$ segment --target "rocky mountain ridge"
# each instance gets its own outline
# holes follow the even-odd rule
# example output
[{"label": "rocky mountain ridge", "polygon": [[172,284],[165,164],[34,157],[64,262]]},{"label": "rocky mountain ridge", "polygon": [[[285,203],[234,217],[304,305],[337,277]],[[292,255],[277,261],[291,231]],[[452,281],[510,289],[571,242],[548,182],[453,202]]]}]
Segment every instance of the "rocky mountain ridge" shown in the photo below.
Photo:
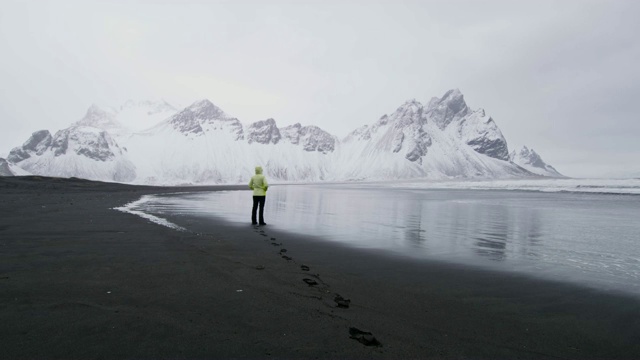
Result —
[{"label": "rocky mountain ridge", "polygon": [[[562,176],[551,167],[536,168],[535,172],[528,169],[529,164],[509,155],[507,143],[495,122],[482,109],[470,110],[460,90],[450,90],[441,98],[432,98],[426,106],[415,100],[407,101],[389,115],[384,115],[373,124],[360,127],[341,140],[316,126],[296,124],[279,128],[274,119],[270,118],[245,125],[208,100],[199,100],[179,112],[167,104],[130,102],[120,108],[144,116],[157,116],[158,112],[144,109],[162,109],[161,113],[170,116],[143,131],[133,131],[121,122],[121,112],[104,110],[93,105],[82,119],[52,136],[47,130],[36,131],[21,147],[13,148],[8,157],[9,161],[34,174],[147,184],[233,183],[246,181],[252,174],[254,165],[262,165],[267,175],[279,181],[368,180],[381,180],[415,178],[443,179],[448,178],[491,178],[535,176]],[[137,123],[150,123],[143,119]]]},{"label": "rocky mountain ridge", "polygon": [[540,156],[540,155],[533,150],[528,148],[527,146],[523,146],[519,151],[512,151],[509,156],[509,159],[514,163],[537,175],[556,177],[565,177],[557,171],[554,167],[545,163]]}]

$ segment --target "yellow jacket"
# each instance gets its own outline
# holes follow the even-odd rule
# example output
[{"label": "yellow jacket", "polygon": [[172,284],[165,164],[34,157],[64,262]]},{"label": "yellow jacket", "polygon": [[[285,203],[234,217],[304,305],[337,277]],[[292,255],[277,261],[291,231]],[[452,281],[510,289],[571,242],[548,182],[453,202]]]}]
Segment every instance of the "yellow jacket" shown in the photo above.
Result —
[{"label": "yellow jacket", "polygon": [[268,188],[268,184],[266,179],[262,172],[262,167],[256,165],[255,171],[255,175],[251,179],[249,183],[249,188],[253,190],[253,196],[265,196]]}]

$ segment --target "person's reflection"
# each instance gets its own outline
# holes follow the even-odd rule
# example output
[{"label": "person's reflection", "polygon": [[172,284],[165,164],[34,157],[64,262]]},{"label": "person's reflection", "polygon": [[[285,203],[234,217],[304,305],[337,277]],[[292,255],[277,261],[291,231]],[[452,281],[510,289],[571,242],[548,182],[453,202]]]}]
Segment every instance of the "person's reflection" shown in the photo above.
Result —
[{"label": "person's reflection", "polygon": [[421,213],[416,213],[418,214],[413,214],[406,218],[404,229],[403,229],[405,241],[409,246],[423,246],[426,239],[424,237],[425,231],[421,229]]},{"label": "person's reflection", "polygon": [[522,243],[522,248],[521,252],[525,257],[536,258],[540,256],[540,247],[542,244],[542,238],[543,232],[540,217],[540,211],[536,209],[531,209],[521,214],[521,220],[517,223],[521,230],[519,231],[518,243]]},{"label": "person's reflection", "polygon": [[495,261],[502,261],[506,259],[506,247],[508,236],[508,209],[503,206],[490,208],[485,212],[478,230],[478,234],[475,238],[475,252],[479,255]]},{"label": "person's reflection", "polygon": [[422,228],[423,212],[425,204],[423,201],[416,201],[412,199],[410,201],[404,200],[399,208],[401,210],[401,214],[397,214],[397,219],[401,221],[401,226],[406,246],[415,247],[422,247],[425,245],[426,237],[426,232]]}]

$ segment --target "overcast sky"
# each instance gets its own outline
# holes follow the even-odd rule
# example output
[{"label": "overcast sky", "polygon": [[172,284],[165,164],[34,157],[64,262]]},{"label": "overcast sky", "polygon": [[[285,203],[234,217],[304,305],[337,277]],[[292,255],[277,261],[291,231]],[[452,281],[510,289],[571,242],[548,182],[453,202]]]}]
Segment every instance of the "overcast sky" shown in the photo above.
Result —
[{"label": "overcast sky", "polygon": [[408,99],[424,102],[459,87],[471,109],[484,108],[496,121],[512,149],[524,145],[534,148],[546,161],[568,176],[587,177],[633,174],[640,177],[640,120],[636,102],[640,95],[640,0],[470,1],[330,1],[239,1],[99,1],[87,0],[25,1],[4,0],[0,1],[0,156],[24,142],[34,130],[49,129],[52,133],[81,118],[92,103],[117,106],[128,100],[160,99],[184,106],[204,97],[245,123],[273,117],[280,127],[297,122],[316,125],[340,137],[391,112]]}]

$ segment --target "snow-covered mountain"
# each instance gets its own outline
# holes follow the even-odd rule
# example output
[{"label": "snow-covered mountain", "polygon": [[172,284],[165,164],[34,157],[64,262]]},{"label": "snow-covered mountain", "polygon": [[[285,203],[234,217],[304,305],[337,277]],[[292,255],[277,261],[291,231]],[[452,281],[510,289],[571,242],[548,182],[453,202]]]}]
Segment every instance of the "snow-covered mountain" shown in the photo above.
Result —
[{"label": "snow-covered mountain", "polygon": [[[104,110],[93,105],[81,120],[52,136],[47,130],[35,132],[25,144],[12,150],[8,160],[35,174],[58,176],[72,176],[101,180],[153,184],[235,183],[248,181],[255,165],[262,165],[267,175],[274,180],[289,181],[355,180],[379,180],[413,178],[447,179],[452,178],[497,178],[534,176],[533,172],[510,157],[506,141],[496,124],[482,109],[473,110],[468,107],[460,90],[450,90],[441,98],[432,98],[426,106],[415,100],[408,101],[389,115],[385,115],[372,124],[357,128],[342,140],[316,126],[296,124],[280,128],[272,118],[247,124],[228,114],[208,100],[201,100],[178,112],[168,103],[129,102],[117,109]],[[159,115],[169,115],[142,131],[135,131],[133,124],[148,124]],[[557,173],[547,172],[545,176],[562,176]]]},{"label": "snow-covered mountain", "polygon": [[451,90],[441,98],[433,98],[426,107],[415,100],[408,101],[390,115],[385,115],[372,125],[367,125],[357,129],[347,136],[341,144],[341,160],[336,162],[341,168],[339,172],[343,178],[374,179],[428,177],[432,179],[525,176],[532,175],[509,161],[506,141],[493,120],[481,109],[473,111],[468,108],[461,93],[457,90]]},{"label": "snow-covered mountain", "polygon": [[4,177],[13,176],[22,176],[31,175],[30,173],[26,171],[14,164],[10,162],[3,158],[0,158],[0,176],[6,176]]},{"label": "snow-covered mountain", "polygon": [[161,121],[166,119],[178,112],[178,110],[164,100],[156,101],[137,101],[129,100],[121,106],[116,108],[110,107],[104,109],[94,104],[88,109],[85,116],[73,125],[80,126],[94,127],[106,131],[113,137],[117,139],[123,138],[156,125]]},{"label": "snow-covered mountain", "polygon": [[74,123],[72,126],[81,127],[91,127],[106,131],[113,137],[122,137],[130,135],[133,131],[124,126],[117,118],[117,113],[109,111],[106,111],[94,104],[87,109],[87,111],[84,117],[80,120]]},{"label": "snow-covered mountain", "polygon": [[200,100],[150,129],[133,135],[124,142],[129,158],[137,165],[137,175],[136,182],[170,184],[244,182],[252,175],[255,164],[263,164],[268,175],[280,180],[301,181],[310,180],[317,181],[329,178],[325,165],[329,160],[327,153],[332,150],[337,140],[317,127],[294,125],[279,130],[272,118],[244,126],[238,119],[228,115],[208,100]]},{"label": "snow-covered mountain", "polygon": [[557,171],[554,167],[545,163],[540,156],[532,149],[523,146],[519,151],[512,151],[509,158],[512,162],[537,175],[552,177],[565,177]]},{"label": "snow-covered mountain", "polygon": [[118,120],[125,128],[129,129],[133,132],[137,132],[142,131],[156,125],[160,122],[177,113],[178,109],[164,100],[152,101],[137,101],[129,100],[117,108],[111,108],[111,112],[115,114]]},{"label": "snow-covered mountain", "polygon": [[125,153],[107,132],[98,128],[79,125],[72,125],[71,127],[59,131],[53,136],[46,130],[36,131],[20,148],[15,148],[11,151],[7,160],[16,164],[25,170],[33,174],[61,177],[77,177],[98,180],[124,182],[130,182],[135,180],[135,166],[126,158]]}]

